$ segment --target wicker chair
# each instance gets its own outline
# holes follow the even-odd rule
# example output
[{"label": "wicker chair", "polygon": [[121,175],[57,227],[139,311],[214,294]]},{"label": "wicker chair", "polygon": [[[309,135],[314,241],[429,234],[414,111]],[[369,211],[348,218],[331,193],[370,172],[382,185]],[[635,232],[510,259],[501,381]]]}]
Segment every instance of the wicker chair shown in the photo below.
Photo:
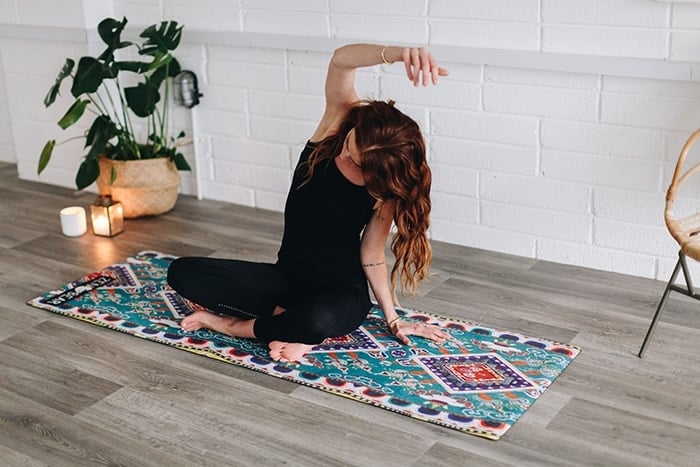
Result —
[{"label": "wicker chair", "polygon": [[[700,171],[700,162],[681,175],[685,159],[691,147],[700,136],[700,130],[696,130],[687,140],[678,159],[670,186],[667,192],[664,216],[666,225],[670,233],[680,246],[679,258],[661,299],[638,354],[641,359],[653,333],[671,291],[675,291],[696,299],[700,299],[700,295],[695,292],[687,262],[688,257],[700,262],[700,212],[679,219],[673,212],[673,206],[678,190],[687,180]],[[686,287],[675,284],[676,279],[681,269],[683,270]]]}]

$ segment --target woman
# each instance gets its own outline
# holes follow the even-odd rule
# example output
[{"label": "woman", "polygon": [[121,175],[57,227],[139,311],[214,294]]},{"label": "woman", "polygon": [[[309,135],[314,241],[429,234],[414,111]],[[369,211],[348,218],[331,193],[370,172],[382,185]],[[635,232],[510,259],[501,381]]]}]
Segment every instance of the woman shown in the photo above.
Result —
[{"label": "woman", "polygon": [[[372,306],[369,296],[368,281],[383,313],[390,331],[406,345],[411,334],[442,342],[449,335],[434,326],[402,321],[394,309],[395,286],[412,291],[427,273],[431,256],[427,233],[429,223],[431,174],[427,165],[424,142],[418,125],[394,107],[393,102],[360,101],[354,87],[356,68],[403,60],[407,75],[414,85],[436,84],[439,76],[446,76],[448,71],[437,66],[431,54],[421,48],[385,47],[367,44],[352,44],[336,50],[329,65],[325,86],[326,108],[321,120],[302,153],[293,178],[285,209],[285,229],[276,264],[209,258],[185,257],[174,260],[168,271],[168,281],[171,287],[196,306],[196,311],[182,320],[181,325],[186,332],[206,328],[232,336],[258,339],[268,342],[271,358],[277,361],[296,362],[316,344],[328,337],[346,335],[361,325]],[[389,281],[384,249],[393,222],[397,225],[390,249],[397,258]]]}]

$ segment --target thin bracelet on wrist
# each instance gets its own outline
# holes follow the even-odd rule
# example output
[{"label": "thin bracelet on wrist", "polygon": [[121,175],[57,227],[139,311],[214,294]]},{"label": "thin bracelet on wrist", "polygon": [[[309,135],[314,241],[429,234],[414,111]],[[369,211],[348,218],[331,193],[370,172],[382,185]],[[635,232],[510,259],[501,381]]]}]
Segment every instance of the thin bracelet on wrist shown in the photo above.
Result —
[{"label": "thin bracelet on wrist", "polygon": [[388,322],[387,325],[388,328],[391,328],[392,325],[401,319],[400,315],[399,317],[398,315],[397,317]]},{"label": "thin bracelet on wrist", "polygon": [[392,61],[388,61],[385,56],[385,53],[386,49],[390,46],[384,46],[381,51],[381,57],[382,61],[385,65],[389,65],[395,63]]}]

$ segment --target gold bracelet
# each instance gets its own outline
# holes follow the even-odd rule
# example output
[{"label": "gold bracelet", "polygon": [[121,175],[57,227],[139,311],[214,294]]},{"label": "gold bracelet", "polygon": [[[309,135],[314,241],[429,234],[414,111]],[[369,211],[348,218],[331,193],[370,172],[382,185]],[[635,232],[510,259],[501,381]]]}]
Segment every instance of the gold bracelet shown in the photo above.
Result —
[{"label": "gold bracelet", "polygon": [[379,262],[377,263],[370,263],[362,264],[363,267],[371,267],[385,264],[385,262]]},{"label": "gold bracelet", "polygon": [[400,315],[399,317],[398,315],[397,317],[393,319],[387,323],[387,327],[390,329],[393,324],[401,319]]},{"label": "gold bracelet", "polygon": [[385,52],[388,46],[384,46],[382,50],[381,51],[381,58],[383,62],[385,65],[389,65],[395,63],[392,61],[388,61],[385,56]]}]

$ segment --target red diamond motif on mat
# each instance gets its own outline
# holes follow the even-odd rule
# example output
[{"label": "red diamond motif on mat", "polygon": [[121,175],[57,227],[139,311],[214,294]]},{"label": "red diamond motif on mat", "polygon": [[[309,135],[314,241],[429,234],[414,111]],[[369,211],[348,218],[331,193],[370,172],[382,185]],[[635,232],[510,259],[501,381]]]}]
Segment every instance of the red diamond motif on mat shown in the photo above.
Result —
[{"label": "red diamond motif on mat", "polygon": [[445,367],[456,377],[463,381],[472,383],[477,382],[495,382],[503,380],[502,376],[495,371],[485,363],[469,363],[467,364],[462,363],[458,364],[448,365]]},{"label": "red diamond motif on mat", "polygon": [[349,344],[354,343],[357,341],[350,335],[342,335],[344,336],[339,336],[326,339],[327,340],[323,343],[329,344],[333,344],[337,345],[344,344]]}]

